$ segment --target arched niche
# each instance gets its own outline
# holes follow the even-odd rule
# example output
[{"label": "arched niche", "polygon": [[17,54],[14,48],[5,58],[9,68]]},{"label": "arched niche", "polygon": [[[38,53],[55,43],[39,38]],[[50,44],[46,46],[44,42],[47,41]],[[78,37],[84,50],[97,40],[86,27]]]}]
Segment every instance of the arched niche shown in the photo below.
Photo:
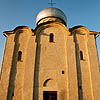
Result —
[{"label": "arched niche", "polygon": [[43,86],[44,87],[56,87],[57,89],[57,83],[54,79],[48,78],[50,79],[45,80]]}]

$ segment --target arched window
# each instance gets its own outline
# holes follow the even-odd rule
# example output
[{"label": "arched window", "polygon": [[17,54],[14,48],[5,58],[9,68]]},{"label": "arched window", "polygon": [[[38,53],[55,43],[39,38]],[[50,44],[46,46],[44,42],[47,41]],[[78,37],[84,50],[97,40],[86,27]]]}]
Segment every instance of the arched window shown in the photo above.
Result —
[{"label": "arched window", "polygon": [[54,37],[53,33],[51,33],[49,39],[50,42],[54,42]]},{"label": "arched window", "polygon": [[20,50],[18,53],[18,61],[21,61],[22,56],[22,52]]},{"label": "arched window", "polygon": [[80,60],[83,60],[83,53],[84,52],[80,51]]}]

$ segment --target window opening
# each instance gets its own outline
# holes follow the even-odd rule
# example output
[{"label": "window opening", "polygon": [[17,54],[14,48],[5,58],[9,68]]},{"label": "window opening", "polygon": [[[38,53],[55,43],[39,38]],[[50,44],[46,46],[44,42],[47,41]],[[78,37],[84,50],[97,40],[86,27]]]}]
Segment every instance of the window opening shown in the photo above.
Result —
[{"label": "window opening", "polygon": [[18,61],[21,61],[22,56],[22,52],[20,50],[18,53]]},{"label": "window opening", "polygon": [[14,95],[14,93],[12,93],[12,98]]},{"label": "window opening", "polygon": [[52,32],[50,35],[49,41],[51,42],[54,42],[54,36]]},{"label": "window opening", "polygon": [[62,71],[62,74],[64,74],[64,71]]},{"label": "window opening", "polygon": [[82,89],[82,86],[79,86],[79,89]]},{"label": "window opening", "polygon": [[83,53],[84,52],[80,51],[80,60],[83,60]]}]

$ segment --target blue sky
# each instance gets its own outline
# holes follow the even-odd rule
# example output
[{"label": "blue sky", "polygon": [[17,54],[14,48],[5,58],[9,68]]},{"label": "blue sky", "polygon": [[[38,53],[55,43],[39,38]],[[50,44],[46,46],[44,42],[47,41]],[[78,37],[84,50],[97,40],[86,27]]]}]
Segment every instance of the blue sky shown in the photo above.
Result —
[{"label": "blue sky", "polygon": [[[5,44],[5,42],[6,38],[2,35],[3,31],[7,31],[12,30],[18,26],[24,25],[29,26],[29,27],[34,29],[36,24],[35,22],[36,16],[39,12],[41,10],[44,8],[50,7],[51,6],[47,4],[51,1],[49,0],[0,0],[0,67],[1,65],[3,52]],[[94,31],[100,32],[100,0],[52,0],[57,4],[53,6],[59,8],[65,13],[65,14],[67,18],[67,24],[68,28],[70,28],[77,25],[81,25],[86,26],[89,30]],[[100,57],[100,35],[97,39],[97,45],[99,57]]]}]

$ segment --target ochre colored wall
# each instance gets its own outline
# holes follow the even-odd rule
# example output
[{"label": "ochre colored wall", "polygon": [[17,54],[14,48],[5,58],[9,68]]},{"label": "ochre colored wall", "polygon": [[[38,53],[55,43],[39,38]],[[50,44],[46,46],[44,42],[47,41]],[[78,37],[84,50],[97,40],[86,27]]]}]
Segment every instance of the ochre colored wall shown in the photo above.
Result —
[{"label": "ochre colored wall", "polygon": [[[2,67],[0,85],[0,100],[43,100],[43,92],[46,91],[57,91],[57,100],[100,100],[100,78],[99,65],[95,40],[95,36],[89,33],[91,32],[86,28],[82,26],[69,29],[62,23],[61,22],[57,22],[53,20],[52,22],[44,23],[38,25],[34,31],[34,32],[29,28],[25,26],[21,27],[17,27],[11,34],[7,33],[7,38],[6,42],[4,55]],[[22,56],[21,61],[18,61],[18,51],[22,51]],[[52,32],[54,36],[54,41],[52,42],[49,41],[50,35]],[[80,51],[84,52],[83,53],[83,58],[81,61],[80,56]],[[64,71],[64,74],[61,72]]]},{"label": "ochre colored wall", "polygon": [[[35,100],[40,99],[38,100],[43,100],[43,91],[57,91],[58,93],[58,100],[65,100],[69,99],[69,100],[73,99],[78,100],[77,80],[76,64],[75,59],[75,45],[73,41],[73,37],[68,35],[70,34],[70,33],[66,27],[62,24],[58,22],[51,22],[53,23],[46,24],[41,26],[37,28],[36,34],[38,47],[39,52],[37,55],[37,60],[39,59],[39,63],[38,60],[36,66],[37,71],[36,74],[38,77],[38,78],[37,82],[35,86],[36,88],[37,94],[34,95],[37,96],[33,99]],[[49,79],[54,80],[55,84],[55,87],[52,83],[49,88],[49,86],[43,86],[44,82]],[[54,42],[49,42],[50,33],[53,33],[54,37]],[[62,74],[62,71],[64,71],[64,74]],[[71,54],[69,53],[72,52]]]}]

